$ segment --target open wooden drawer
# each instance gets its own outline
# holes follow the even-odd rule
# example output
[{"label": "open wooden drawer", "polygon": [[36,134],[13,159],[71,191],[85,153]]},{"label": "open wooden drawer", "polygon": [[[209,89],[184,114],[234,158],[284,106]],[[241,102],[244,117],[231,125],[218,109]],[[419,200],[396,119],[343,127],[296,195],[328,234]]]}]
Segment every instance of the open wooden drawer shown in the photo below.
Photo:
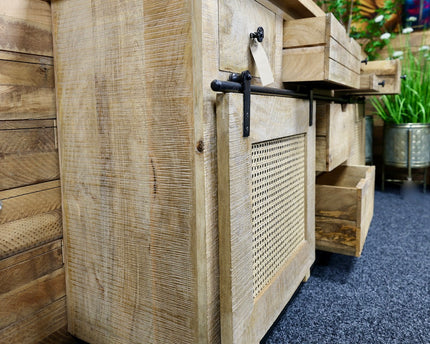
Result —
[{"label": "open wooden drawer", "polygon": [[360,257],[373,215],[375,170],[375,166],[341,166],[331,172],[319,175],[316,180],[316,207],[315,236],[317,249],[331,252]]},{"label": "open wooden drawer", "polygon": [[334,92],[338,95],[350,94],[351,95],[372,95],[395,94],[399,94],[401,85],[401,60],[382,60],[380,61],[370,61],[361,65],[360,86],[358,90],[345,89],[341,90],[337,90]]},{"label": "open wooden drawer", "polygon": [[294,82],[304,83],[307,82],[328,84],[332,88],[359,88],[360,82],[361,49],[358,43],[349,37],[344,28],[330,12],[326,16],[288,21],[284,22],[282,81],[289,83]]}]

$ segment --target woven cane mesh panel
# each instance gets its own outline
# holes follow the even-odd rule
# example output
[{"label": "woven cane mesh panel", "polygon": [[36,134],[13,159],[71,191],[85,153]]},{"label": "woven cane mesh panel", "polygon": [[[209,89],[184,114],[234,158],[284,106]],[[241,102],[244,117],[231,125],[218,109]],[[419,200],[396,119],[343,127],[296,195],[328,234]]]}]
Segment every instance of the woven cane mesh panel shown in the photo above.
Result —
[{"label": "woven cane mesh panel", "polygon": [[256,297],[277,273],[297,246],[304,240],[305,224],[305,135],[299,135],[258,143],[252,145],[252,216],[253,238],[253,296]]},{"label": "woven cane mesh panel", "polygon": [[0,259],[2,259],[57,239],[62,237],[62,223],[61,210],[55,210],[53,211],[32,216],[22,219],[6,223],[0,226]]}]

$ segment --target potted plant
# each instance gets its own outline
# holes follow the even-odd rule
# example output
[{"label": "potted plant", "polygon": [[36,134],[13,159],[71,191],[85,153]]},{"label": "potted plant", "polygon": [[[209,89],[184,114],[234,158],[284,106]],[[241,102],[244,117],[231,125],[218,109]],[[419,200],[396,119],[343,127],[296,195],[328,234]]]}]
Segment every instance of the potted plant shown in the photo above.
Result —
[{"label": "potted plant", "polygon": [[[393,57],[402,59],[402,73],[405,77],[401,85],[401,93],[396,95],[387,95],[372,98],[371,101],[377,113],[384,120],[384,143],[383,164],[391,166],[408,168],[408,180],[411,180],[411,168],[427,168],[430,164],[430,46],[423,46],[414,54],[411,49],[408,38],[406,39],[405,50],[392,52]],[[413,30],[409,28],[403,33],[409,33]]]}]

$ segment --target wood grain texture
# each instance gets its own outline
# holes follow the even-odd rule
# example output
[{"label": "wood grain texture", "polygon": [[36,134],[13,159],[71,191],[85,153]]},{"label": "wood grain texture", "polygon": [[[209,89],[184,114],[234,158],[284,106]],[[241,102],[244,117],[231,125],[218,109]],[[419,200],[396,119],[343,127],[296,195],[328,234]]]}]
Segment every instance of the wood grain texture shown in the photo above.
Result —
[{"label": "wood grain texture", "polygon": [[7,1],[0,3],[0,27],[2,34],[0,37],[0,49],[4,50],[30,54],[52,56],[52,41],[51,22],[50,7],[49,3],[39,0],[19,0],[17,1]]},{"label": "wood grain texture", "polygon": [[51,27],[51,14],[50,9],[49,2],[44,1],[40,0],[18,0],[20,1],[4,2],[0,3],[0,15],[22,20],[37,24],[44,27],[49,28]]},{"label": "wood grain texture", "polygon": [[294,48],[306,46],[317,45],[321,45],[326,43],[326,30],[327,20],[325,16],[326,15],[315,18],[309,18],[297,20],[284,21],[284,25],[283,48]]},{"label": "wood grain texture", "polygon": [[[231,343],[255,343],[259,341],[274,321],[308,271],[314,259],[314,219],[313,179],[314,175],[314,150],[315,144],[313,127],[308,127],[308,103],[297,99],[253,96],[251,104],[251,137],[242,138],[242,95],[226,94],[218,97],[217,105],[218,137],[218,176],[220,243],[220,283],[222,342]],[[303,215],[306,221],[305,238],[270,282],[257,298],[253,298],[253,270],[251,208],[251,147],[252,143],[293,135],[306,133],[307,142],[306,173],[306,210]]]},{"label": "wood grain texture", "polygon": [[39,64],[48,65],[53,65],[53,57],[49,56],[44,56],[21,53],[13,52],[12,51],[0,50],[0,60],[4,60],[20,62]]},{"label": "wood grain texture", "polygon": [[337,167],[348,159],[350,155],[354,133],[354,128],[356,116],[356,106],[352,104],[348,104],[345,108],[341,104],[327,103],[322,103],[317,105],[317,116],[316,129],[317,133],[316,166],[316,171],[330,171]]},{"label": "wood grain texture", "polygon": [[379,85],[378,89],[377,94],[399,94],[401,86],[401,60],[396,59],[396,60],[370,61],[365,65],[362,66],[362,74],[370,74],[374,73],[378,78],[380,82],[385,81],[385,86]]},{"label": "wood grain texture", "polygon": [[34,248],[13,256],[0,260],[0,269],[3,270],[30,260],[35,257],[42,255],[50,251],[54,251],[62,247],[62,240],[57,240],[52,242],[51,242],[38,247]]},{"label": "wood grain texture", "polygon": [[59,174],[58,151],[56,150],[45,152],[33,152],[25,154],[13,154],[3,155],[0,159],[0,190],[3,190],[54,180],[59,178]]},{"label": "wood grain texture", "polygon": [[1,1],[0,6],[0,111],[0,196],[3,205],[0,218],[0,343],[34,343],[65,325],[65,289],[61,242],[62,232],[61,200],[59,181],[42,183],[46,181],[59,178],[56,126],[56,115],[50,2],[38,0],[18,0],[14,1]]},{"label": "wood grain texture", "polygon": [[[34,256],[24,261],[0,270],[0,280],[2,281],[0,284],[0,293],[6,293],[12,290],[50,273],[58,269],[63,265],[62,260],[62,255],[61,244],[59,247]],[[51,243],[41,246],[44,247],[51,246]]]},{"label": "wood grain texture", "polygon": [[0,224],[2,224],[34,215],[51,211],[61,207],[61,198],[60,183],[57,179],[56,181],[47,182],[25,187],[17,188],[0,192],[0,198],[3,204],[0,214]]},{"label": "wood grain texture", "polygon": [[365,147],[366,143],[365,134],[366,127],[365,126],[365,115],[364,117],[365,104],[355,104],[355,119],[353,125],[353,129],[351,145],[351,149],[347,160],[345,165],[366,165]]},{"label": "wood grain texture", "polygon": [[21,321],[49,305],[53,302],[65,296],[65,286],[64,269],[59,269],[49,274],[44,276],[20,287],[16,288],[9,292],[0,295],[0,305],[3,305],[0,309],[0,331],[13,323]]},{"label": "wood grain texture", "polygon": [[38,312],[20,321],[15,323],[0,331],[0,336],[2,343],[19,344],[33,344],[41,340],[66,325],[66,298],[63,297],[43,308]]},{"label": "wood grain texture", "polygon": [[0,85],[0,120],[38,119],[52,118],[56,118],[55,89],[53,88],[42,88],[30,86],[4,86]]},{"label": "wood grain texture", "polygon": [[195,148],[193,122],[191,24],[191,1],[126,1],[53,1],[53,14],[57,73],[58,121],[61,155],[64,213],[69,330],[73,334],[91,343],[139,343],[196,342],[196,264],[193,251],[194,182],[193,171]]},{"label": "wood grain texture", "polygon": [[0,189],[3,190],[51,180],[59,178],[59,173],[56,128],[54,120],[49,123],[42,120],[27,120],[25,121],[2,121],[0,125],[0,165],[0,177],[1,175]]},{"label": "wood grain texture", "polygon": [[373,215],[374,201],[374,188],[375,170],[374,166],[342,166],[332,171],[318,176],[316,183],[316,222],[315,226],[316,232],[316,247],[321,250],[360,257],[362,251]]},{"label": "wood grain texture", "polygon": [[[20,130],[21,132],[25,129],[39,129],[56,128],[56,120],[52,119],[40,120],[8,120],[0,121],[0,131],[13,130]],[[48,132],[48,136],[55,135],[55,131],[51,131],[53,132]]]},{"label": "wood grain texture", "polygon": [[54,69],[52,65],[38,64],[20,62],[5,60],[0,60],[0,85],[9,86],[20,86],[41,87],[54,88]]},{"label": "wood grain texture", "polygon": [[255,1],[243,0],[234,0],[230,1],[221,1],[219,11],[219,48],[220,70],[238,73],[248,69],[252,75],[259,75],[249,48],[250,44],[250,39],[249,34],[256,31],[259,26],[263,26],[265,39],[263,40],[262,45],[267,55],[272,70],[274,70],[275,56],[276,51],[280,51],[282,47],[276,46],[276,19],[275,14]]},{"label": "wood grain texture", "polygon": [[360,89],[356,90],[347,89],[341,90],[336,90],[334,94],[343,95],[347,94],[354,95],[373,95],[396,94],[400,94],[401,80],[401,60],[395,59],[397,60],[392,60],[370,61],[366,64],[362,64],[361,68],[360,85]]},{"label": "wood grain texture", "polygon": [[[55,150],[56,146],[56,132],[55,134],[56,127],[39,128],[36,126],[41,125],[36,121],[31,121],[32,123],[28,123],[30,121],[26,121],[25,125],[33,125],[33,128],[20,128],[1,130],[0,128],[0,152],[6,155],[18,154],[16,155],[27,154],[33,152],[42,152]],[[15,122],[9,123],[9,126],[18,124]],[[8,123],[2,123],[3,126],[8,125]]]},{"label": "wood grain texture", "polygon": [[359,44],[347,36],[345,30],[332,14],[328,14],[323,17],[309,18],[286,21],[284,22],[283,57],[283,63],[282,80],[286,82],[318,82],[333,83],[339,86],[355,88],[359,87],[359,82],[361,50]]}]

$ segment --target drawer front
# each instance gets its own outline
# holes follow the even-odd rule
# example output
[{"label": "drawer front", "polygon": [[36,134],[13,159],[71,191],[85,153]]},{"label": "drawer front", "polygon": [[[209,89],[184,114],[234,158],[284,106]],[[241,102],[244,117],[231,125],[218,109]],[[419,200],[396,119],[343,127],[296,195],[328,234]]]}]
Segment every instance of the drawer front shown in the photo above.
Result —
[{"label": "drawer front", "polygon": [[357,107],[353,104],[348,104],[345,108],[340,104],[327,104],[321,103],[317,105],[316,124],[316,130],[317,134],[316,143],[316,171],[330,171],[337,167],[348,159],[350,155],[354,133],[356,115]]},{"label": "drawer front", "polygon": [[[379,88],[378,86],[377,94],[399,94],[401,86],[401,60],[385,60],[383,61],[369,61],[367,65],[361,65],[362,75],[375,74],[378,80]],[[380,85],[383,81],[384,86]]]},{"label": "drawer front", "polygon": [[[219,56],[220,70],[231,72],[241,72],[248,69],[252,75],[259,75],[250,51],[250,33],[255,32],[259,26],[264,27],[264,37],[262,45],[267,55],[272,71],[276,70],[275,69],[276,33],[276,15],[271,11],[254,0],[219,0]],[[279,43],[279,54],[281,48]]]},{"label": "drawer front", "polygon": [[359,45],[355,41],[348,37],[342,25],[330,14],[324,17],[311,18],[289,21],[285,22],[284,26],[283,53],[283,71],[282,76],[284,82],[324,82],[344,87],[358,88],[360,85],[360,71],[361,51]]}]

